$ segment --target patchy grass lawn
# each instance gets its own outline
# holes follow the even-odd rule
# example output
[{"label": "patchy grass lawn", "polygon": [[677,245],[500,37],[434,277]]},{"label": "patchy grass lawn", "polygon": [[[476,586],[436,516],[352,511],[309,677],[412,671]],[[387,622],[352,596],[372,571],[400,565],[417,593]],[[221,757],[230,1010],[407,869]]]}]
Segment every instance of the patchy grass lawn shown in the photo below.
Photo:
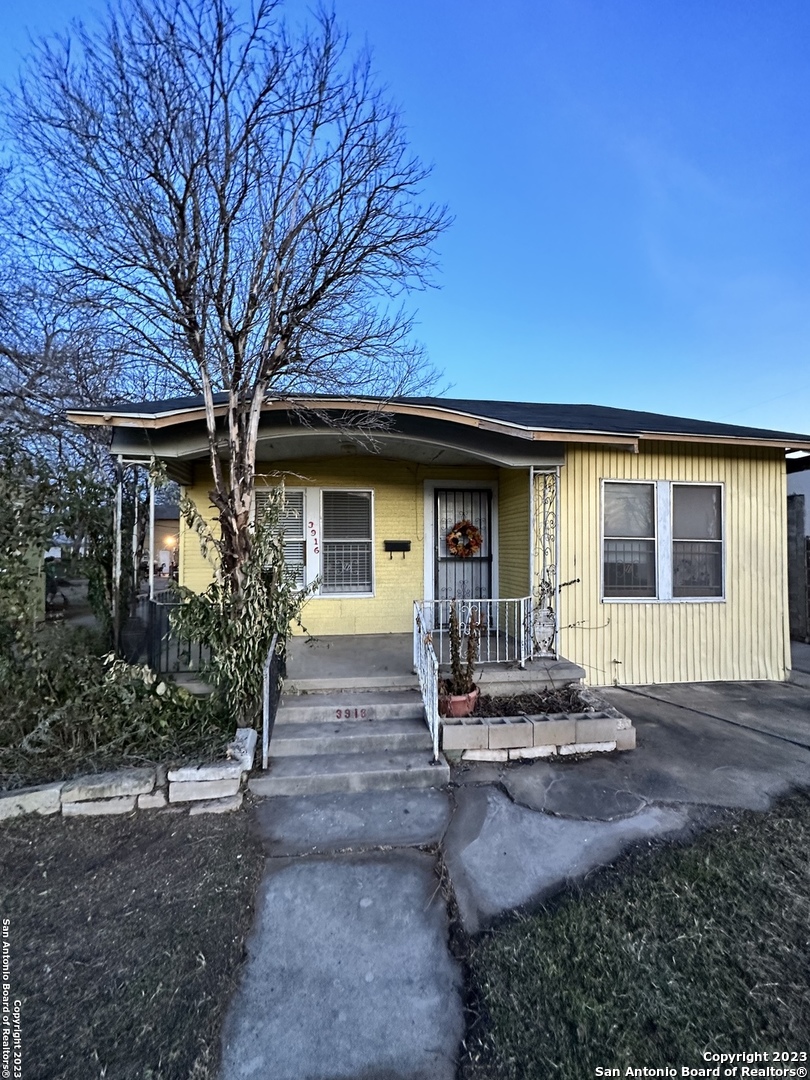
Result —
[{"label": "patchy grass lawn", "polygon": [[461,1071],[462,1080],[579,1080],[596,1075],[597,1066],[614,1068],[675,1066],[706,1067],[701,1051],[807,1051],[810,1028],[810,796],[803,793],[783,803],[767,814],[742,813],[733,822],[703,834],[688,848],[662,848],[650,855],[630,854],[601,876],[597,886],[530,917],[515,918],[473,943],[468,959],[473,1007],[476,1014]]},{"label": "patchy grass lawn", "polygon": [[244,939],[251,925],[253,899],[264,861],[259,841],[250,833],[248,813],[193,817],[173,811],[110,819],[19,818],[0,825],[0,912],[9,922],[11,996],[22,998],[24,1080],[208,1080],[216,1075],[221,1025],[225,1009],[240,974]]}]

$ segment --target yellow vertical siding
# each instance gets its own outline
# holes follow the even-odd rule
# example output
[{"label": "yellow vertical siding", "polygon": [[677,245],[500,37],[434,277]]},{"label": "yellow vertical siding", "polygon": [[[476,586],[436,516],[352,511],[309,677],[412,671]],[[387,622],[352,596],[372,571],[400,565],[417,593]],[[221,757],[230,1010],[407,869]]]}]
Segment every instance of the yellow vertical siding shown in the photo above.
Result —
[{"label": "yellow vertical siding", "polygon": [[[265,466],[268,482],[277,483],[281,475],[290,488],[325,487],[368,489],[373,490],[374,536],[374,595],[341,597],[315,596],[306,605],[303,620],[307,633],[320,636],[347,634],[392,633],[410,632],[413,625],[413,601],[424,596],[425,525],[424,518],[425,480],[480,481],[497,485],[497,468],[433,468],[397,461],[363,457],[286,463],[283,472]],[[211,579],[211,568],[201,556],[197,540],[183,524],[181,528],[180,561],[180,582],[194,589],[204,589]],[[206,516],[214,517],[209,504],[210,472],[206,477],[200,468],[200,475],[194,487],[186,491]],[[404,555],[384,553],[383,544],[386,539],[411,540],[411,551]]]},{"label": "yellow vertical siding", "polygon": [[530,491],[531,475],[529,469],[500,469],[499,474],[498,507],[499,581],[499,596],[503,598],[528,596],[530,589]]},{"label": "yellow vertical siding", "polygon": [[[775,451],[661,443],[641,444],[641,453],[575,446],[570,448],[560,477],[560,581],[581,580],[561,591],[559,648],[562,655],[582,665],[592,685],[735,679],[784,679],[788,661],[784,456]],[[601,480],[705,481],[724,484],[725,601],[611,602],[601,601]]]}]

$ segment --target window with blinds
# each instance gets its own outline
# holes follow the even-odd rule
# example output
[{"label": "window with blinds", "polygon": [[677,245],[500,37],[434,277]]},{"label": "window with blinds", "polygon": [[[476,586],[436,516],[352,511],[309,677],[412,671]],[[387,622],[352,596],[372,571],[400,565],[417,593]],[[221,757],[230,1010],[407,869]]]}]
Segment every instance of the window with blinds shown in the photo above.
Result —
[{"label": "window with blinds", "polygon": [[372,508],[371,491],[322,491],[322,522],[321,593],[369,593],[373,592],[372,571]]},{"label": "window with blinds", "polygon": [[[295,574],[295,584],[302,588],[306,583],[306,542],[304,500],[304,491],[286,490],[284,504],[279,520],[279,524],[283,537],[284,562],[287,569]],[[268,493],[256,491],[255,502],[257,518],[266,509],[269,498]]]}]

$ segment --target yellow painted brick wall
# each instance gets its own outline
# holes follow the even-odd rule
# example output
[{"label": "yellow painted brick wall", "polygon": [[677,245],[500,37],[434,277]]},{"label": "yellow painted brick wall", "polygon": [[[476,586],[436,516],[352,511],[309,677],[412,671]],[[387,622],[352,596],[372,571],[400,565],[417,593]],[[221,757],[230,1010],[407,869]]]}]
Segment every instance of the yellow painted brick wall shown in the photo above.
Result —
[{"label": "yellow painted brick wall", "polygon": [[[303,620],[307,633],[316,636],[354,634],[411,632],[413,624],[413,602],[424,595],[424,486],[426,480],[497,482],[498,470],[494,468],[434,468],[378,458],[347,458],[284,464],[283,478],[289,488],[338,487],[373,490],[374,524],[374,596],[341,597],[315,596],[305,606]],[[204,589],[211,578],[210,567],[201,556],[197,540],[183,524],[180,545],[180,582],[194,589]],[[197,483],[186,492],[206,514],[213,515],[209,502],[210,477],[200,469]],[[409,539],[412,550],[405,555],[394,553],[393,558],[382,549],[385,539]],[[269,483],[277,483],[281,474],[268,465],[262,467]]]},{"label": "yellow painted brick wall", "polygon": [[[591,685],[723,680],[784,679],[790,659],[787,617],[785,468],[783,454],[766,450],[661,443],[642,444],[640,454],[576,446],[569,448],[560,479],[560,581],[581,580],[563,590],[560,599],[560,653],[584,667]],[[601,484],[603,479],[723,482],[725,505],[725,602],[601,602]]]},{"label": "yellow painted brick wall", "polygon": [[[211,564],[203,557],[198,539],[195,533],[191,532],[182,517],[179,529],[178,556],[178,580],[180,584],[196,591],[202,591],[211,583],[213,572]],[[194,486],[181,488],[182,494],[191,498],[202,515],[211,526],[215,536],[219,536],[219,529],[216,519],[216,513],[210,502],[209,492],[212,486],[210,470],[200,467],[196,471]]]},{"label": "yellow painted brick wall", "polygon": [[530,560],[530,491],[531,475],[529,469],[499,469],[498,512],[499,538],[499,595],[503,598],[528,596],[530,590],[529,574]]}]

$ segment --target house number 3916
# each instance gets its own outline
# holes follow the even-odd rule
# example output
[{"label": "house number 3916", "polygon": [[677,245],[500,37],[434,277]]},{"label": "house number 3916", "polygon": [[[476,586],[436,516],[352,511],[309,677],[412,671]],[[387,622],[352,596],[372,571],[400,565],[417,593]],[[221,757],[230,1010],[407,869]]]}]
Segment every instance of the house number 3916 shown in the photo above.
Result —
[{"label": "house number 3916", "polygon": [[310,534],[313,539],[313,549],[315,554],[319,554],[319,544],[316,527],[314,521],[308,521],[308,528]]}]

